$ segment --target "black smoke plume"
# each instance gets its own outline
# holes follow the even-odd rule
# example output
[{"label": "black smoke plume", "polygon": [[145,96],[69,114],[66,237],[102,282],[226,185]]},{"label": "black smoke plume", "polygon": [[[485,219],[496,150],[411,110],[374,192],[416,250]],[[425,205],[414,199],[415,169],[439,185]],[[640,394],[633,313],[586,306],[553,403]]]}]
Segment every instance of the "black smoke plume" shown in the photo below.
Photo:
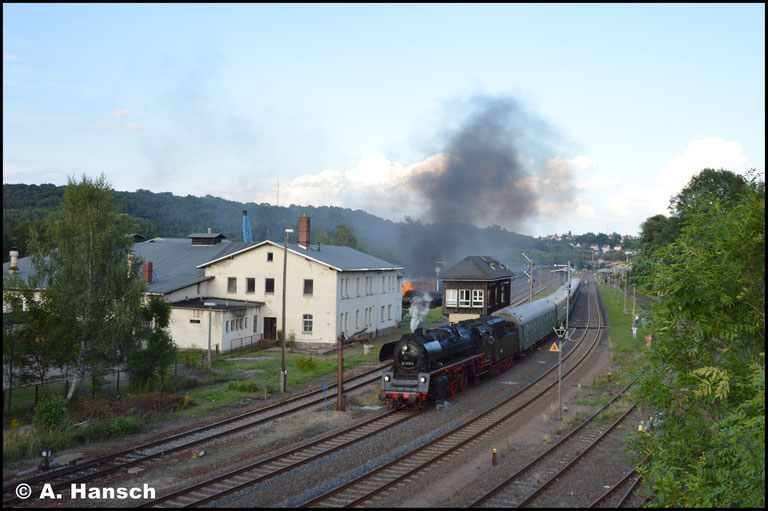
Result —
[{"label": "black smoke plume", "polygon": [[[540,178],[556,176],[556,190],[561,198],[569,198],[570,175],[561,169],[559,174],[548,167],[547,160],[557,155],[555,149],[560,137],[546,121],[526,109],[519,100],[509,97],[474,96],[467,104],[470,113],[460,117],[458,125],[452,117],[445,125],[457,125],[455,129],[445,129],[434,152],[444,152],[447,156],[445,165],[436,171],[417,174],[409,182],[426,204],[426,218],[416,221],[430,227],[417,238],[412,237],[414,221],[409,219],[402,227],[399,238],[406,268],[415,276],[434,276],[435,260],[449,261],[449,267],[468,255],[490,255],[500,259],[514,249],[508,242],[499,245],[499,237],[490,236],[502,226],[507,229],[519,229],[530,218],[536,214],[541,194],[550,193],[551,189],[542,189]],[[462,236],[466,224],[481,227],[493,225],[496,229],[486,229],[488,237]]]}]

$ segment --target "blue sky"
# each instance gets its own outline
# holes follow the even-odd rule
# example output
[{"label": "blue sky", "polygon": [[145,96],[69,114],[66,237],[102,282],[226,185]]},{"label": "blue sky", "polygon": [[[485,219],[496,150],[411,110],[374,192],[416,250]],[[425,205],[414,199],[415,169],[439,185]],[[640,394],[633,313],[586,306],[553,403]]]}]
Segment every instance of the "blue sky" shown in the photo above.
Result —
[{"label": "blue sky", "polygon": [[[461,129],[475,98],[512,98],[549,127],[548,153],[533,159],[531,147],[515,145],[530,177],[525,185],[535,199],[532,213],[520,219],[502,213],[479,221],[479,227],[496,224],[535,236],[567,231],[637,233],[642,220],[666,210],[670,198],[704,167],[765,171],[765,6],[761,4],[606,4],[242,5],[3,4],[3,183],[66,183],[68,176],[105,174],[116,190],[146,189],[180,195],[214,195],[233,200],[276,203],[280,180],[279,204],[328,205],[356,208],[399,222],[405,216],[428,218],[411,179],[423,173],[439,173],[451,156],[445,146],[446,135]],[[477,198],[450,198],[471,206]],[[567,183],[567,194],[554,183]]]}]

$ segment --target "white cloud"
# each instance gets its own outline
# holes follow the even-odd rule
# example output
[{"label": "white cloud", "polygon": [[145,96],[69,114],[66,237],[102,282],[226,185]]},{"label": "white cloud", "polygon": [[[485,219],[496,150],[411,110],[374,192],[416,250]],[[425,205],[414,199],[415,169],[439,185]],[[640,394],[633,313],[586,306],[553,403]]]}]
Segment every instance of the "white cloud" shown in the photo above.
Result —
[{"label": "white cloud", "polygon": [[[540,215],[529,219],[518,228],[521,233],[536,235],[566,232],[570,229],[573,233],[616,231],[623,234],[638,233],[641,222],[657,213],[667,214],[669,199],[683,188],[690,178],[706,167],[723,168],[741,173],[746,170],[747,161],[738,142],[707,137],[690,141],[682,155],[666,162],[648,187],[631,182],[618,171],[604,169],[602,162],[586,155],[569,158],[557,157],[549,159],[542,171],[521,181],[520,186],[528,189],[538,197],[536,208]],[[402,221],[406,215],[415,218],[425,218],[425,203],[408,182],[422,172],[441,172],[451,155],[439,153],[411,165],[394,162],[382,154],[364,155],[354,167],[346,170],[330,169],[304,174],[287,181],[280,180],[280,205],[335,206],[360,210],[395,221]],[[187,192],[196,195],[210,194],[237,201],[275,203],[277,178],[245,183],[236,186],[211,181],[186,183]]]},{"label": "white cloud", "polygon": [[682,155],[667,162],[659,174],[655,184],[651,189],[651,200],[658,213],[666,213],[670,198],[682,190],[688,183],[690,179],[705,168],[724,169],[743,175],[747,169],[746,164],[748,160],[742,151],[742,146],[736,141],[725,141],[715,137],[705,137],[701,139],[694,139],[689,142],[688,146]]},{"label": "white cloud", "polygon": [[129,110],[125,109],[117,109],[112,112],[113,117],[116,119],[120,119],[128,115],[129,114]]},{"label": "white cloud", "polygon": [[[597,205],[598,217],[616,228],[622,227],[622,233],[638,232],[641,225],[648,217],[659,214],[669,215],[668,207],[670,198],[678,193],[687,185],[691,178],[706,168],[725,169],[740,174],[746,173],[748,160],[742,151],[742,146],[736,141],[727,141],[712,137],[691,140],[682,155],[667,161],[655,177],[650,186],[625,186],[612,190],[602,190],[600,198],[593,196],[593,202]],[[615,178],[618,183],[617,175],[609,172],[600,178],[609,181]],[[593,230],[600,231],[604,226],[596,225]]]}]

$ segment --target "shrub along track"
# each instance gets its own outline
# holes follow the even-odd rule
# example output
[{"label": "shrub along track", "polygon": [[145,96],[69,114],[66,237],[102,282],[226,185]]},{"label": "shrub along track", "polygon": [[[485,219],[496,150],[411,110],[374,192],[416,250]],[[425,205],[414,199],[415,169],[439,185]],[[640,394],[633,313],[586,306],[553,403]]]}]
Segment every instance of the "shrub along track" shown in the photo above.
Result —
[{"label": "shrub along track", "polygon": [[[221,438],[246,429],[255,427],[292,414],[302,410],[315,407],[324,403],[326,390],[319,388],[286,398],[272,404],[262,406],[254,410],[165,438],[106,455],[83,463],[40,474],[36,476],[3,484],[3,506],[26,502],[32,504],[38,499],[32,498],[24,502],[15,495],[16,486],[27,483],[32,489],[32,495],[39,495],[44,484],[51,484],[52,490],[69,489],[71,484],[86,482],[90,483],[120,469],[124,469],[151,461],[174,452],[212,440]],[[344,391],[348,392],[378,382],[382,370],[390,364],[383,364],[359,374],[345,379]],[[337,394],[333,394],[328,401],[335,402]],[[336,384],[328,385],[328,389],[336,388]],[[186,437],[194,437],[185,441]]]},{"label": "shrub along track", "polygon": [[[483,438],[502,427],[507,426],[530,405],[552,395],[557,387],[557,364],[530,385],[479,415],[464,422],[450,431],[396,459],[313,499],[303,503],[301,507],[349,507],[369,504],[376,505],[373,501],[378,495],[397,494],[397,486],[415,481],[421,472],[449,460],[460,452],[479,443]],[[563,378],[580,366],[594,350],[602,333],[603,318],[597,291],[589,292],[589,299],[596,303],[590,309],[589,319],[597,324],[588,324],[576,346],[563,359]]]}]

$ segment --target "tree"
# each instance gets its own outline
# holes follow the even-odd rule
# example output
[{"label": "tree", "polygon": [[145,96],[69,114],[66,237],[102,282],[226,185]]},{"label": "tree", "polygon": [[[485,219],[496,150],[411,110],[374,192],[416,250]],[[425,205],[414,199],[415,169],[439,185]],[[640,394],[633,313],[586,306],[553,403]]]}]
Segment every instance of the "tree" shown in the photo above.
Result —
[{"label": "tree", "polygon": [[334,237],[334,241],[336,245],[347,246],[353,248],[357,248],[357,238],[353,230],[343,223],[337,225]]},{"label": "tree", "polygon": [[684,219],[695,209],[706,208],[706,204],[700,200],[705,196],[713,197],[719,200],[721,204],[726,205],[733,201],[738,201],[745,189],[747,182],[745,178],[730,171],[723,169],[716,170],[709,168],[705,168],[698,174],[692,177],[680,193],[671,198],[669,208],[673,215]]},{"label": "tree", "polygon": [[647,484],[655,491],[657,505],[667,507],[765,507],[764,373],[765,362],[765,184],[753,179],[746,184],[738,199],[720,197],[716,194],[700,193],[686,205],[686,219],[679,237],[653,254],[647,279],[659,295],[652,303],[648,317],[652,325],[653,347],[647,351],[641,373],[638,377],[640,401],[663,414],[663,424],[651,435],[639,435],[632,441],[639,459],[647,456],[647,461],[638,468]]},{"label": "tree", "polygon": [[150,390],[152,380],[162,382],[165,378],[167,368],[175,359],[178,349],[173,340],[166,330],[170,322],[171,309],[170,305],[158,296],[151,296],[145,305],[141,307],[141,322],[137,323],[134,329],[134,335],[126,346],[118,346],[125,357],[125,365],[133,388],[137,390],[145,389]]},{"label": "tree", "polygon": [[42,302],[48,322],[45,337],[55,344],[61,352],[69,354],[65,363],[74,370],[73,383],[67,398],[72,399],[89,372],[96,382],[114,363],[113,347],[126,342],[132,334],[132,328],[140,311],[140,301],[147,284],[138,279],[139,261],[129,262],[128,256],[133,240],[127,234],[135,232],[135,225],[127,215],[117,213],[112,191],[103,174],[94,181],[84,176],[78,184],[71,177],[64,192],[61,211],[46,221],[42,232],[33,231],[30,243],[31,258],[38,278],[45,282]]}]

